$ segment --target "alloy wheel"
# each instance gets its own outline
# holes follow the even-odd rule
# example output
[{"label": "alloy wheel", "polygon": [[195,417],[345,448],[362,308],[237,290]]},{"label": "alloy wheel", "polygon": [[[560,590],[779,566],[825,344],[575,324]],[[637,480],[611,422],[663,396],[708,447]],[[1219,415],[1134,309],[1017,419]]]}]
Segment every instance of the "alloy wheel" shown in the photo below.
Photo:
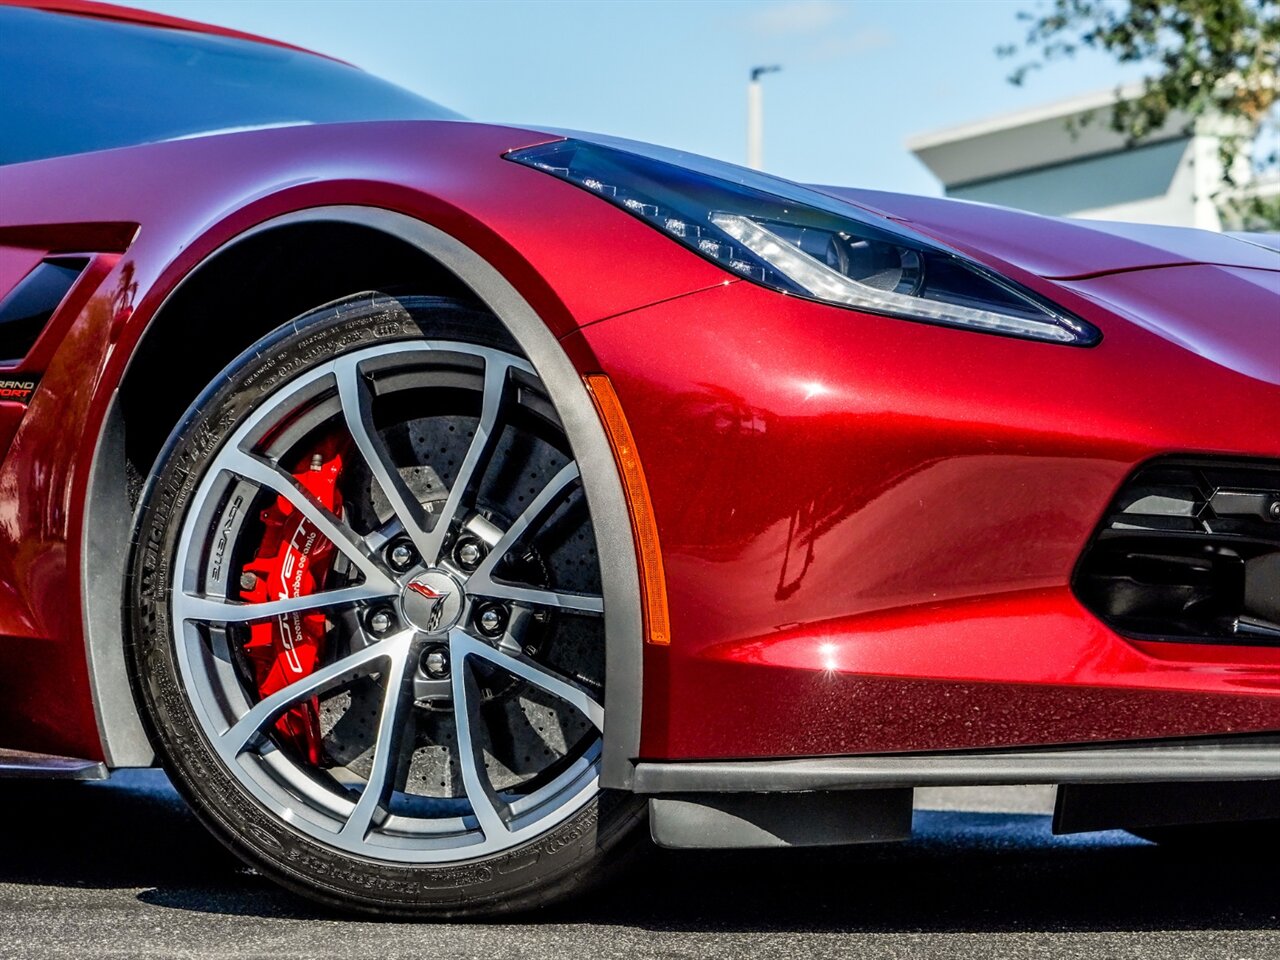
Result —
[{"label": "alloy wheel", "polygon": [[[604,722],[603,604],[594,541],[578,471],[553,409],[531,365],[511,353],[458,341],[391,342],[336,357],[304,372],[255,408],[220,447],[193,495],[178,539],[176,577],[170,600],[178,670],[203,736],[235,781],[274,815],[327,846],[380,860],[430,864],[472,859],[514,847],[562,822],[596,796]],[[318,556],[317,543],[333,555],[309,590],[298,570],[271,568],[272,584],[260,582],[271,517],[291,516],[295,564]],[[263,625],[270,628],[279,672],[269,685],[249,655]],[[310,472],[334,474],[337,493],[327,499],[311,481]]]}]

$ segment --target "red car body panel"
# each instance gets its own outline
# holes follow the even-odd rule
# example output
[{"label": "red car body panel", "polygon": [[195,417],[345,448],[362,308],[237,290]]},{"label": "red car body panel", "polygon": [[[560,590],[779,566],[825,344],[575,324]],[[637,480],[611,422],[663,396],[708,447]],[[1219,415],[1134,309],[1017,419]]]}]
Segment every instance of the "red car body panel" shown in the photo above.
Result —
[{"label": "red car body panel", "polygon": [[[432,225],[467,245],[499,271],[561,340],[580,373],[606,371],[620,396],[645,468],[661,535],[672,616],[672,644],[646,648],[641,754],[649,758],[722,758],[929,750],[1135,739],[1280,729],[1280,652],[1273,648],[1129,642],[1088,613],[1070,592],[1071,570],[1117,488],[1139,463],[1166,452],[1280,455],[1280,420],[1248,413],[1277,407],[1276,271],[1251,248],[1222,259],[990,208],[832,191],[914,223],[1094,323],[1105,335],[1095,349],[1064,348],[871,315],[788,297],[738,280],[595,196],[501,157],[508,150],[553,139],[545,133],[465,123],[410,121],[294,127],[184,140],[0,167],[0,295],[49,252],[94,254],[94,261],[15,373],[43,376],[30,406],[0,401],[0,746],[98,759],[104,756],[90,692],[81,604],[82,534],[91,465],[109,403],[148,324],[179,282],[222,245],[275,216],[322,206],[355,205],[394,211]],[[1221,323],[1224,304],[1236,310],[1234,325]]]},{"label": "red car body panel", "polygon": [[[1280,309],[1275,300],[1280,291],[1280,275],[1274,271],[1215,265],[1186,265],[1173,268],[1101,277],[1064,284],[1064,288],[1078,290],[1120,316],[1224,368],[1270,384],[1280,384]],[[1247,431],[1264,430],[1262,407],[1241,407],[1233,415]],[[1280,255],[1271,254],[1272,262],[1280,261]]]},{"label": "red car body panel", "polygon": [[[711,758],[974,748],[1265,730],[1280,725],[1280,657],[1275,649],[1130,642],[1116,635],[1084,609],[1069,591],[1072,570],[1115,490],[1139,463],[1163,453],[1210,452],[1271,456],[1280,448],[1280,421],[1240,413],[1274,408],[1275,386],[1240,370],[1136,324],[1119,323],[1085,296],[1094,282],[1059,289],[1057,301],[1106,330],[1102,344],[1091,350],[1062,349],[872,316],[785,298],[743,282],[588,327],[575,337],[578,363],[608,370],[627,412],[650,480],[669,582],[673,643],[647,650],[643,753],[647,757]],[[1225,302],[1217,284],[1191,285],[1178,308],[1210,343],[1226,302],[1242,307],[1241,324],[1269,325],[1280,273],[1254,270],[1260,277]],[[1188,267],[1117,276],[1106,287],[1158,283],[1166,275],[1216,269]]]}]

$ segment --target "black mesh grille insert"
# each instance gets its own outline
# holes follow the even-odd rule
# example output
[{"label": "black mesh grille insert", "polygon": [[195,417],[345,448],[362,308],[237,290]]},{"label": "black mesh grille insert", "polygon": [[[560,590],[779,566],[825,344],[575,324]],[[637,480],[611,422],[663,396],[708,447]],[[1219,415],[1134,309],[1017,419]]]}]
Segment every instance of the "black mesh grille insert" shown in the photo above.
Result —
[{"label": "black mesh grille insert", "polygon": [[1158,639],[1280,645],[1280,462],[1218,459],[1159,459],[1139,469],[1117,495],[1077,568],[1072,585],[1081,601],[1108,625],[1125,635]]}]

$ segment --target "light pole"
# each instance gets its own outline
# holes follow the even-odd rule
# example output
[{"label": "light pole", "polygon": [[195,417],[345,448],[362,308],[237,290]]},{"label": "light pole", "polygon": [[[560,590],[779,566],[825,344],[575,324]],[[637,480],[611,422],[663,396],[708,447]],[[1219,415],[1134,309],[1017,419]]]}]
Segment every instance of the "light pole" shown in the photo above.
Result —
[{"label": "light pole", "polygon": [[758,170],[763,168],[763,112],[761,76],[765,74],[779,71],[782,67],[775,65],[769,66],[758,66],[751,69],[748,90],[747,145],[747,158],[748,166]]}]

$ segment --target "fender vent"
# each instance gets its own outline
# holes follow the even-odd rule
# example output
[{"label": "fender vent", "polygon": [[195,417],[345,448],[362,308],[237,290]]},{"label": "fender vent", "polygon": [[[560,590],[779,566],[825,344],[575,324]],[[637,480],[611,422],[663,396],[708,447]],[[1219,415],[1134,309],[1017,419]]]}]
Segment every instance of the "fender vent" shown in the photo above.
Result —
[{"label": "fender vent", "polygon": [[1072,586],[1083,604],[1116,631],[1137,638],[1244,644],[1280,644],[1280,462],[1181,459],[1156,461],[1139,469],[1120,491],[1077,567]]},{"label": "fender vent", "polygon": [[88,265],[90,259],[83,257],[51,257],[44,260],[22,279],[0,302],[0,364],[20,361],[28,352],[72,287]]}]

